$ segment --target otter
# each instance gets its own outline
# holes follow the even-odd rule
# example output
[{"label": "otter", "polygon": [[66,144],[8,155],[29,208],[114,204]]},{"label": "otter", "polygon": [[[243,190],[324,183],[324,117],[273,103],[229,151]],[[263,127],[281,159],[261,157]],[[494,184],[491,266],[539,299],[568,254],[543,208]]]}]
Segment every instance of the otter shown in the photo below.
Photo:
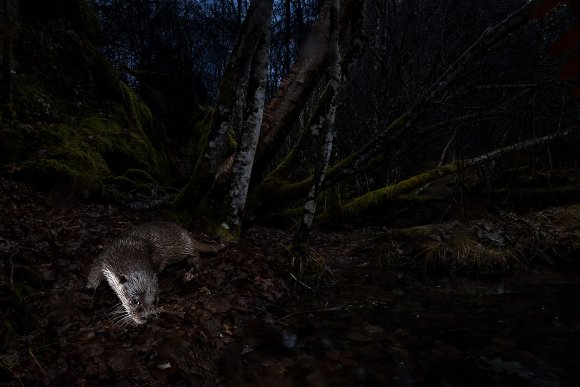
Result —
[{"label": "otter", "polygon": [[224,245],[210,245],[201,243],[192,238],[185,229],[174,223],[162,221],[156,221],[139,225],[127,231],[107,245],[94,261],[90,270],[86,287],[95,291],[105,278],[122,303],[118,311],[123,314],[118,319],[127,323],[133,322],[138,325],[144,324],[160,310],[155,306],[158,298],[158,281],[157,276],[166,266],[187,258],[197,270],[200,253],[218,252]]}]

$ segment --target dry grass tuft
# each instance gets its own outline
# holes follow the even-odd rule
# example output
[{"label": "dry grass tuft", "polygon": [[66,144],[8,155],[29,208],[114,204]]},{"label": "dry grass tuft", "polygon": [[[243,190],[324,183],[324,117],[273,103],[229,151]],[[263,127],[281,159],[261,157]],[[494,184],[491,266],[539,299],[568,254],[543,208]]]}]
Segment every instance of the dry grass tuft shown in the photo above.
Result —
[{"label": "dry grass tuft", "polygon": [[572,254],[580,249],[580,206],[570,206],[549,209],[527,215],[504,213],[468,223],[453,222],[388,231],[386,236],[377,241],[377,246],[382,247],[382,257],[388,267],[418,267],[422,266],[426,269],[442,268],[482,273],[490,273],[525,267],[531,260],[539,258],[553,264],[555,259]]},{"label": "dry grass tuft", "polygon": [[290,251],[291,262],[290,271],[290,275],[294,282],[294,290],[297,290],[297,287],[302,287],[311,290],[316,290],[322,286],[334,283],[334,276],[326,262],[325,256],[316,250],[310,247],[303,247],[298,251],[294,250]]}]

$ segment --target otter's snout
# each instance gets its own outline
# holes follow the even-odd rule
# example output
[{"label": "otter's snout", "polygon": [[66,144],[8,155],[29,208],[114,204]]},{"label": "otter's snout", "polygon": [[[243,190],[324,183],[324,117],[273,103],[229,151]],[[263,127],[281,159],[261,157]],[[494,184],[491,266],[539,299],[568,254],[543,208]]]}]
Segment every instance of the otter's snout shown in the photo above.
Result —
[{"label": "otter's snout", "polygon": [[145,309],[140,306],[136,308],[132,308],[129,312],[129,314],[134,321],[138,324],[144,324],[150,322],[155,318],[158,313],[158,309],[154,307],[149,308]]}]

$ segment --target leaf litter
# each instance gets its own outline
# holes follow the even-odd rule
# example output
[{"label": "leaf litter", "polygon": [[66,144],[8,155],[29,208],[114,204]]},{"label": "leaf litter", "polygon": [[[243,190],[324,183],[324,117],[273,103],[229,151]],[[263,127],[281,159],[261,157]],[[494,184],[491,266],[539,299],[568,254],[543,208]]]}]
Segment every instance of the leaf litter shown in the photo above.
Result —
[{"label": "leaf litter", "polygon": [[291,233],[271,228],[255,227],[249,230],[239,244],[202,260],[198,276],[184,264],[175,264],[160,275],[160,305],[164,310],[150,325],[121,327],[111,323],[110,315],[118,301],[108,286],[101,286],[94,297],[82,291],[90,263],[107,242],[131,226],[163,217],[157,210],[135,211],[112,205],[75,202],[56,208],[46,206],[46,194],[20,183],[0,179],[0,380],[9,385],[130,385],[343,386],[391,385],[400,386],[441,385],[566,385],[580,379],[577,363],[580,359],[580,312],[572,295],[580,291],[580,272],[577,260],[564,267],[542,267],[524,272],[488,278],[457,277],[447,274],[432,277],[419,272],[386,270],[372,241],[383,232],[378,228],[316,233],[311,246],[332,270],[333,279],[315,292],[296,284],[287,271]]}]

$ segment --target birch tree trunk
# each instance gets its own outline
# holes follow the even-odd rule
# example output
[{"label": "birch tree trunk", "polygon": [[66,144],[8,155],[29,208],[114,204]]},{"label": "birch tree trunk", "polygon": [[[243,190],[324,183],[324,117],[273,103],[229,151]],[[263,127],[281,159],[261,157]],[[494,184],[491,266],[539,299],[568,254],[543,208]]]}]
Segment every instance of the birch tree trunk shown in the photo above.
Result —
[{"label": "birch tree trunk", "polygon": [[[327,0],[319,18],[312,30],[307,41],[303,44],[296,61],[292,66],[289,73],[285,76],[276,94],[265,110],[263,124],[256,154],[256,159],[252,176],[251,187],[257,187],[263,180],[265,171],[282,146],[299,115],[302,111],[325,72],[325,67],[333,62],[328,53],[330,26],[330,5],[333,0]],[[350,40],[349,49],[341,63],[343,74],[347,74],[351,66],[360,55],[365,43],[360,39],[363,35],[362,19],[363,19],[362,9],[366,0],[352,0],[347,2],[338,26],[341,41]],[[299,1],[297,17],[300,21],[300,3]]]},{"label": "birch tree trunk", "polygon": [[[270,40],[270,23],[264,24],[262,35],[253,57],[248,87],[246,111],[241,129],[241,138],[233,166],[233,172],[231,178],[229,196],[229,206],[228,223],[223,223],[222,228],[231,229],[230,233],[237,237],[241,224],[242,213],[245,207],[255,153],[262,123],[268,66],[268,52]],[[267,8],[268,20],[270,20],[272,9],[272,1],[265,0],[262,6]]]},{"label": "birch tree trunk", "polygon": [[262,180],[262,176],[274,156],[282,145],[318,83],[324,72],[324,68],[327,62],[327,52],[329,28],[329,7],[325,6],[322,10],[320,16],[308,38],[301,48],[296,61],[292,66],[289,73],[283,79],[274,97],[265,109],[261,132],[255,158],[254,167],[252,174],[252,186],[256,185]]},{"label": "birch tree trunk", "polygon": [[337,97],[341,81],[341,68],[340,66],[341,58],[339,46],[339,30],[340,0],[333,0],[330,7],[330,24],[329,57],[331,65],[329,69],[329,81],[327,85],[327,90],[330,94],[330,102],[327,111],[317,111],[320,115],[311,120],[311,125],[307,130],[314,132],[326,133],[321,150],[321,155],[315,170],[313,183],[308,194],[304,207],[302,219],[296,232],[294,240],[294,245],[298,247],[306,242],[309,235],[316,208],[318,195],[325,177],[325,173],[329,163],[332,151],[335,134],[334,120],[338,101]]},{"label": "birch tree trunk", "polygon": [[[324,148],[327,133],[322,124],[322,118],[328,113],[349,76],[351,70],[365,51],[368,40],[365,32],[364,21],[365,0],[350,0],[342,11],[342,15],[339,22],[340,48],[346,53],[338,58],[340,65],[338,76],[340,80],[338,91],[332,77],[328,80],[305,125],[297,142],[292,149],[260,183],[256,186],[251,185],[251,193],[248,205],[257,216],[265,215],[269,210],[290,204],[284,200],[290,196],[294,200],[305,197],[312,185],[312,178],[305,182],[292,183],[287,180],[294,168],[312,153]],[[320,46],[319,51],[331,51]],[[252,174],[252,184],[256,180]],[[332,65],[328,71],[333,71]],[[291,190],[292,194],[288,195]]]},{"label": "birch tree trunk", "polygon": [[269,26],[271,15],[271,0],[254,0],[251,5],[226,68],[219,89],[219,95],[215,110],[214,117],[209,137],[208,150],[205,156],[208,162],[210,174],[215,175],[219,170],[222,164],[227,158],[228,151],[227,146],[228,132],[231,127],[235,105],[241,102],[242,89],[248,73],[254,53],[263,35],[264,26]]},{"label": "birch tree trunk", "polygon": [[198,149],[200,154],[189,182],[176,199],[177,209],[186,213],[192,213],[211,189],[217,176],[223,174],[223,170],[229,170],[228,161],[234,160],[232,156],[236,150],[235,135],[232,127],[233,117],[237,107],[243,106],[243,90],[254,53],[264,34],[264,28],[269,26],[271,16],[272,0],[254,0],[251,4],[226,67],[219,89],[218,99],[208,127],[202,128],[201,141]]},{"label": "birch tree trunk", "polygon": [[[321,190],[347,178],[368,165],[384,151],[389,141],[412,129],[418,119],[436,100],[442,96],[457,79],[459,75],[475,61],[486,54],[489,49],[509,35],[513,31],[527,22],[533,7],[534,2],[526,2],[524,5],[496,25],[485,30],[475,42],[452,64],[424,94],[408,112],[402,115],[394,121],[360,150],[355,152],[335,165],[327,168]],[[314,174],[303,180],[285,185],[277,189],[277,203],[290,203],[299,199],[309,192],[317,178]]]}]

